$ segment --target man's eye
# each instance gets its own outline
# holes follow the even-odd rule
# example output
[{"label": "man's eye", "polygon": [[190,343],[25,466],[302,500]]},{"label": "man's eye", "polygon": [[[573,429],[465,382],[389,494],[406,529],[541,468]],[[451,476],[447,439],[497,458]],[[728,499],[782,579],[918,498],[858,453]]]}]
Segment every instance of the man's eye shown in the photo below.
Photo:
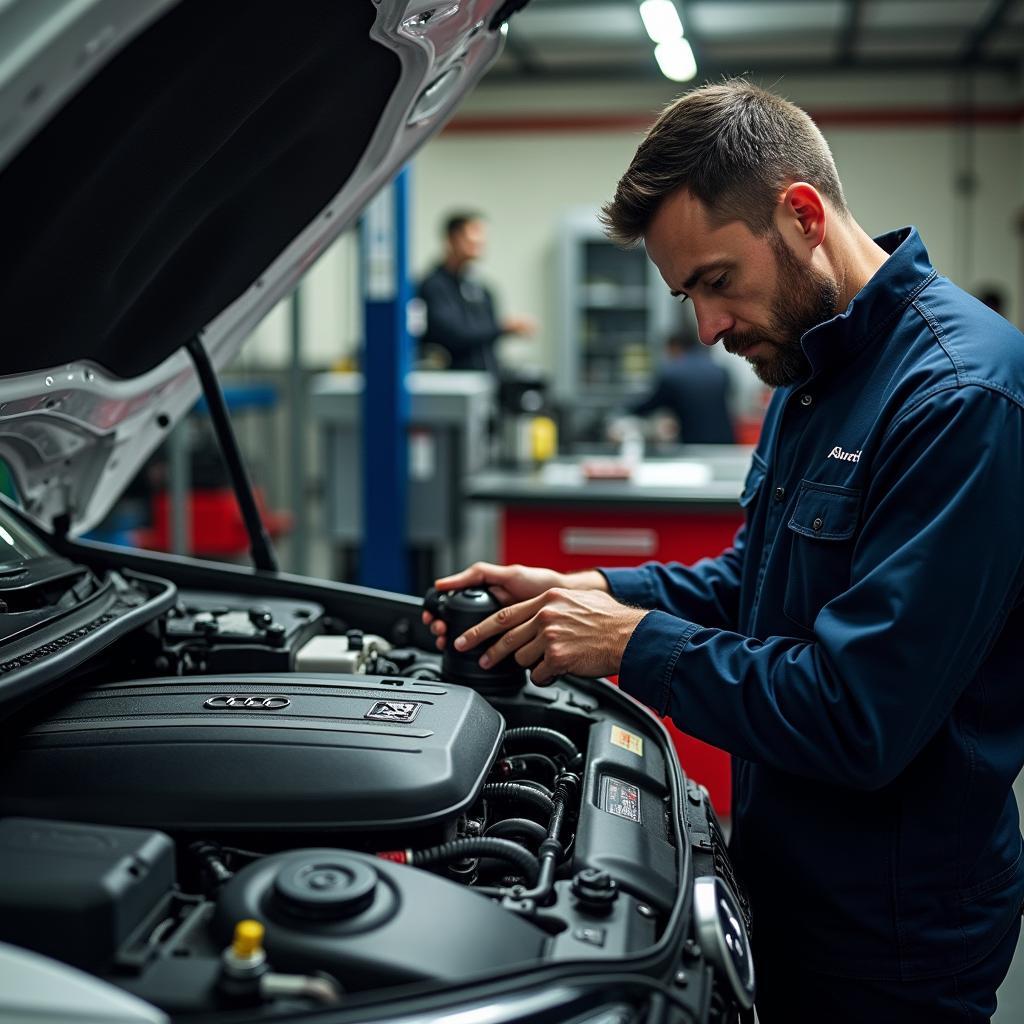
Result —
[{"label": "man's eye", "polygon": [[724,273],[710,284],[711,289],[718,291],[724,289],[728,283],[728,273]]}]

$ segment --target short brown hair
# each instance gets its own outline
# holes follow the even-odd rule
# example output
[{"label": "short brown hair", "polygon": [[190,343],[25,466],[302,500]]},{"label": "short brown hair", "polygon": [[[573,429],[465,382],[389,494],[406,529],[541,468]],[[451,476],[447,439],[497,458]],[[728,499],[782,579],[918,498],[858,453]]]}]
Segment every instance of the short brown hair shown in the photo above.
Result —
[{"label": "short brown hair", "polygon": [[743,79],[732,79],[719,84],[705,85],[678,98],[661,113],[619,182],[613,199],[602,208],[601,219],[610,238],[624,245],[635,245],[645,233],[663,200],[684,187],[705,204],[713,217],[719,221],[743,220],[755,234],[766,235],[772,224],[772,215],[779,192],[793,181],[805,181],[819,190],[841,214],[847,213],[843,191],[828,144],[809,116],[795,105]]},{"label": "short brown hair", "polygon": [[480,221],[484,219],[483,215],[474,211],[459,211],[450,214],[446,217],[443,226],[444,238],[449,239],[464,228],[469,223]]}]

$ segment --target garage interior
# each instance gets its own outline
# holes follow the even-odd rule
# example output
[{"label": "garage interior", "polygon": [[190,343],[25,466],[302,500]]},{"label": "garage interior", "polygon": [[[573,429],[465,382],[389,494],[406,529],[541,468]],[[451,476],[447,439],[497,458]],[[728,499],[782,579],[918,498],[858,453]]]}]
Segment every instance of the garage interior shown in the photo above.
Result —
[{"label": "garage interior", "polygon": [[[261,322],[221,379],[264,522],[283,570],[421,596],[436,578],[477,560],[543,565],[564,571],[658,559],[690,562],[722,550],[743,520],[739,497],[770,393],[744,362],[715,347],[710,356],[727,374],[731,443],[693,442],[667,408],[632,412],[652,390],[670,335],[697,335],[692,312],[674,301],[641,251],[623,252],[606,239],[596,216],[659,110],[684,91],[702,83],[741,75],[796,102],[815,118],[833,151],[850,207],[873,236],[910,223],[919,228],[937,270],[1024,328],[1024,0],[663,0],[677,13],[685,48],[657,55],[636,0],[534,0],[511,21],[503,54],[445,128],[418,151],[391,187],[309,267],[295,291]],[[212,439],[210,411],[202,401],[168,438],[92,536],[105,541],[228,562],[249,560],[249,538]],[[500,317],[521,316],[529,326],[500,338],[494,372],[455,370],[443,345],[421,343],[426,317],[417,286],[442,258],[444,220],[455,212],[483,221],[488,241],[473,273],[493,294]],[[728,756],[673,729],[683,768],[707,786],[721,815],[729,816]],[[998,1024],[1024,1020],[1024,942],[999,995]],[[398,291],[374,290],[381,265],[398,267]]]}]

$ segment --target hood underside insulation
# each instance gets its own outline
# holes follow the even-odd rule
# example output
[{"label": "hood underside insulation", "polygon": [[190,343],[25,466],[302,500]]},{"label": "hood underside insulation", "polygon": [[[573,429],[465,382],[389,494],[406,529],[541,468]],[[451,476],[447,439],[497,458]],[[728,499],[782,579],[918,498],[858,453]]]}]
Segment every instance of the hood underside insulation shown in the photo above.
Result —
[{"label": "hood underside insulation", "polygon": [[86,358],[125,379],[158,366],[248,288],[279,253],[333,198],[358,165],[401,74],[398,56],[369,38],[376,11],[370,2],[308,0],[284,6],[277,0],[186,0],[155,23],[105,67],[0,174],[0,215],[5,241],[0,256],[0,306],[5,316],[4,374],[22,373]]}]

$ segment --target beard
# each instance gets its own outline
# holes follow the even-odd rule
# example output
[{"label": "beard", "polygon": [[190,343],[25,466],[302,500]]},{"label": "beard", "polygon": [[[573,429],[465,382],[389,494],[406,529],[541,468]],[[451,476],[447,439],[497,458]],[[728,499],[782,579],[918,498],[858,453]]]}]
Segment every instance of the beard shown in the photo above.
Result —
[{"label": "beard", "polygon": [[778,266],[778,290],[772,305],[772,315],[767,329],[731,333],[723,338],[723,345],[728,352],[742,356],[744,351],[756,345],[763,345],[769,353],[750,357],[749,361],[757,377],[772,388],[791,384],[809,375],[812,369],[802,349],[800,338],[810,329],[835,315],[839,297],[839,289],[835,282],[813,268],[800,263],[777,231],[773,231],[769,241]]}]

